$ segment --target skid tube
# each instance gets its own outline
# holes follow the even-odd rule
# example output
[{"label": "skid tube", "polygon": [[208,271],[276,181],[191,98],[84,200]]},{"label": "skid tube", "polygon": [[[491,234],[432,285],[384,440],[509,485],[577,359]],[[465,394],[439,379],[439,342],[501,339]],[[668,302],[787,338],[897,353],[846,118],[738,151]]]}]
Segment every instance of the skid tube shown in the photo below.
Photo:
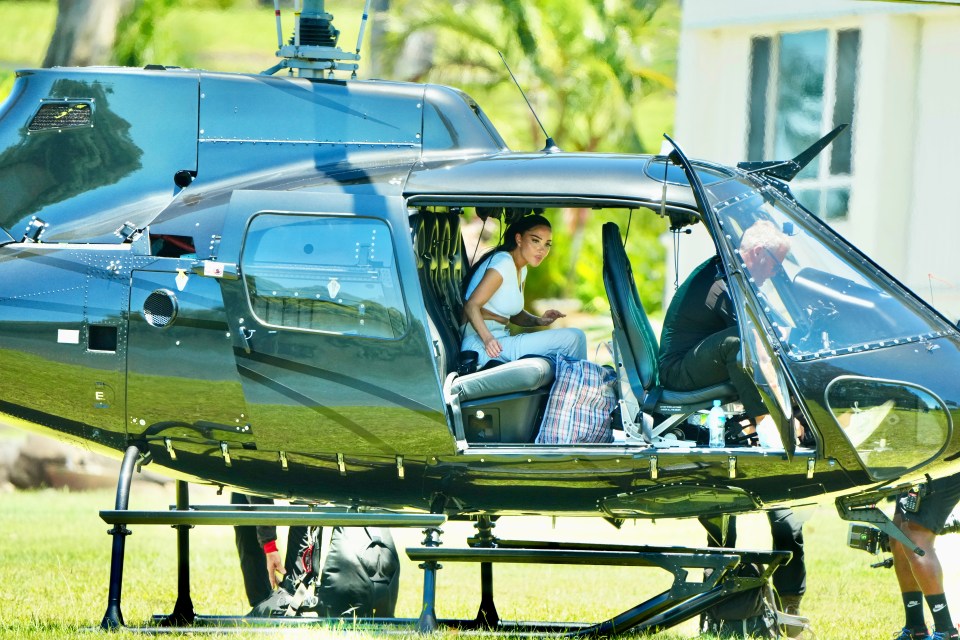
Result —
[{"label": "skid tube", "polygon": [[[499,632],[564,634],[571,637],[610,636],[636,631],[657,632],[687,620],[731,596],[766,583],[778,566],[790,560],[790,552],[505,540],[493,537],[493,519],[482,515],[476,525],[478,532],[464,548],[440,548],[444,514],[345,511],[341,508],[303,505],[190,505],[187,482],[176,481],[176,505],[166,511],[136,511],[128,509],[131,480],[141,453],[135,445],[127,448],[121,468],[114,510],[100,511],[101,519],[112,526],[113,545],[107,609],[100,626],[104,629],[123,629],[155,633],[178,633],[201,628],[254,630],[287,627],[332,626],[341,631],[395,628],[399,631],[413,627],[425,635],[443,627]],[[419,619],[375,618],[350,620],[310,617],[256,618],[198,615],[194,611],[190,590],[189,529],[203,525],[265,525],[423,527],[425,546],[406,548],[407,556],[424,570],[423,605]],[[597,623],[501,621],[495,607],[493,593],[493,564],[500,563],[638,566],[656,567],[674,574],[672,587],[608,620]],[[178,595],[172,613],[153,616],[153,625],[127,627],[120,611],[126,536],[131,535],[128,525],[168,525],[177,530]],[[466,620],[437,618],[435,605],[437,573],[443,562],[476,562],[481,566],[481,601],[476,618]],[[756,563],[766,567],[761,576],[753,578],[737,576],[734,570],[743,563]],[[701,582],[689,580],[689,570],[712,570]]]},{"label": "skid tube", "polygon": [[[467,541],[470,546],[461,548],[440,548],[438,536],[425,540],[425,546],[406,548],[407,555],[424,569],[423,613],[417,627],[423,633],[446,627],[475,630],[501,631],[524,634],[546,633],[576,637],[613,636],[628,632],[659,632],[701,614],[711,607],[739,593],[763,586],[780,565],[789,561],[792,555],[789,551],[763,551],[715,548],[669,547],[512,540],[497,539],[491,535],[492,522],[484,515],[477,524],[478,535]],[[553,564],[655,567],[673,573],[674,581],[670,588],[605,621],[593,623],[523,622],[500,620],[493,600],[492,567],[494,563]],[[436,573],[442,562],[473,562],[481,565],[481,603],[476,619],[437,619],[435,611]],[[744,563],[755,563],[764,567],[759,577],[739,576],[735,570]],[[690,580],[689,569],[710,571],[701,582]]]}]

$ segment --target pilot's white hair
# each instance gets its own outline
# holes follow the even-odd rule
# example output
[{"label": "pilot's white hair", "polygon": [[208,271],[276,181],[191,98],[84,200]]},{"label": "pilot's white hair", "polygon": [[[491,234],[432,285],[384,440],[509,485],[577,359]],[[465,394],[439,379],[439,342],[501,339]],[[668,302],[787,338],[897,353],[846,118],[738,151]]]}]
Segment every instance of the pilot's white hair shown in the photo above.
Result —
[{"label": "pilot's white hair", "polygon": [[740,252],[748,252],[757,247],[765,248],[774,252],[785,252],[790,250],[790,240],[774,223],[768,220],[759,220],[745,230],[741,238],[740,247]]}]

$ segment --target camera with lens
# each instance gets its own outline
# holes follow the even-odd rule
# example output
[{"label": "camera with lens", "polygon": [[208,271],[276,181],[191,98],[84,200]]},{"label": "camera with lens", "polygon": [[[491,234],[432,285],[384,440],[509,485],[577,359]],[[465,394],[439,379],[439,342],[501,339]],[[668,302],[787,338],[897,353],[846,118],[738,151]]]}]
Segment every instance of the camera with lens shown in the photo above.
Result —
[{"label": "camera with lens", "polygon": [[889,538],[888,534],[870,526],[865,525],[851,524],[849,528],[848,537],[848,546],[865,551],[872,554],[876,554],[890,551]]}]

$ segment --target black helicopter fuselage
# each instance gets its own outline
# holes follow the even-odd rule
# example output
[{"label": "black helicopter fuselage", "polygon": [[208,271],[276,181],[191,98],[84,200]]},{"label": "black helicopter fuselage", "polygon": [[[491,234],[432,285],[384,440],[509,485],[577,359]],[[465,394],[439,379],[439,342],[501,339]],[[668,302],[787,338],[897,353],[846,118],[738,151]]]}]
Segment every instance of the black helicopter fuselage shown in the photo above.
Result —
[{"label": "black helicopter fuselage", "polygon": [[[442,509],[450,513],[562,513],[624,517],[664,517],[742,511],[786,501],[808,501],[923,472],[943,474],[959,469],[960,435],[953,426],[960,404],[960,340],[954,327],[814,219],[813,236],[893,288],[893,297],[822,279],[825,271],[800,270],[792,282],[805,292],[800,305],[842,311],[864,305],[884,318],[864,340],[844,335],[844,327],[812,328],[820,344],[771,345],[785,383],[815,433],[816,444],[791,451],[743,447],[661,446],[636,438],[600,445],[534,445],[531,436],[550,386],[509,389],[493,398],[449,397],[456,371],[459,292],[466,263],[458,224],[465,209],[591,208],[608,213],[661,208],[663,157],[511,152],[475,103],[457,90],[428,85],[235,75],[160,69],[59,69],[22,72],[0,114],[0,224],[8,236],[0,249],[0,409],[10,422],[118,456],[135,443],[154,465],[179,476],[265,495],[395,508]],[[686,182],[668,178],[663,208],[677,225],[704,221],[715,237],[716,216],[702,216]],[[884,388],[884,432],[852,436],[860,392]],[[750,194],[774,188],[735,169],[700,163],[697,168]],[[759,297],[745,288],[738,300],[764,314]],[[903,306],[916,326],[897,335]],[[717,195],[716,211],[732,210],[730,200]],[[886,459],[886,450],[902,451],[902,459]],[[917,424],[902,433],[905,416]]]}]

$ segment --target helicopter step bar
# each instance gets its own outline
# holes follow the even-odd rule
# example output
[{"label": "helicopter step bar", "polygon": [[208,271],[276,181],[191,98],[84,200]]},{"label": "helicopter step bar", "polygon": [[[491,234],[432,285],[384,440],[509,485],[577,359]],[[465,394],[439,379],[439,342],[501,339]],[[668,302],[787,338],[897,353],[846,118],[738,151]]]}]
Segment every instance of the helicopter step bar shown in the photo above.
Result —
[{"label": "helicopter step bar", "polygon": [[[502,540],[494,537],[491,517],[481,516],[476,525],[478,532],[464,548],[440,548],[441,525],[447,520],[445,515],[424,513],[399,513],[380,511],[347,512],[337,508],[302,505],[190,505],[187,482],[176,481],[176,505],[165,511],[128,510],[131,479],[141,453],[135,445],[125,451],[118,482],[115,509],[100,511],[101,519],[114,526],[107,533],[113,537],[108,603],[100,628],[180,633],[200,626],[217,628],[300,627],[341,621],[315,617],[252,619],[241,616],[203,616],[195,613],[190,593],[189,529],[204,525],[266,525],[422,527],[425,537],[422,547],[407,547],[406,554],[424,570],[423,605],[419,619],[373,618],[352,621],[358,629],[366,625],[415,627],[422,633],[430,633],[441,627],[525,633],[565,634],[569,636],[609,636],[631,631],[655,632],[683,622],[737,593],[763,585],[777,567],[790,560],[790,552]],[[674,574],[672,587],[608,620],[599,623],[567,622],[517,622],[500,620],[493,600],[492,565],[496,563],[640,566],[660,568]],[[127,525],[167,525],[177,529],[177,599],[171,614],[154,616],[154,626],[139,629],[125,626],[121,610],[122,579],[126,536],[131,535]],[[436,619],[436,575],[443,562],[477,562],[481,569],[481,603],[475,620]],[[759,577],[738,576],[734,570],[743,563],[755,563],[766,567]],[[702,582],[689,580],[689,569],[707,569]]]},{"label": "helicopter step bar", "polygon": [[[570,637],[589,636],[612,636],[629,631],[655,633],[690,619],[737,593],[762,586],[780,565],[789,561],[791,554],[785,551],[763,551],[705,548],[640,546],[511,540],[498,539],[492,536],[493,525],[489,517],[481,517],[477,525],[478,535],[467,541],[472,546],[461,548],[439,548],[439,537],[428,532],[424,547],[408,547],[405,553],[425,571],[422,613],[418,622],[418,630],[423,633],[435,632],[440,626],[524,633],[564,634]],[[510,622],[500,620],[493,600],[492,563],[559,564],[597,566],[636,566],[661,568],[673,574],[674,581],[670,588],[610,619],[596,623]],[[437,620],[435,613],[436,574],[441,562],[475,562],[481,565],[481,601],[476,618],[469,620]],[[763,574],[754,578],[737,575],[734,570],[743,563],[755,563],[764,566]],[[689,581],[689,569],[707,569],[702,582]]]},{"label": "helicopter step bar", "polygon": [[422,527],[435,528],[447,521],[444,515],[421,513],[399,513],[380,511],[348,512],[336,508],[301,505],[280,506],[276,505],[190,505],[188,483],[176,480],[176,506],[167,511],[137,511],[128,509],[131,480],[140,455],[139,447],[130,446],[125,452],[120,471],[114,509],[100,511],[100,518],[114,527],[107,533],[113,537],[108,605],[100,625],[102,629],[125,628],[121,607],[122,581],[126,537],[131,533],[126,525],[170,525],[177,530],[178,595],[172,614],[155,617],[158,623],[172,631],[181,626],[207,622],[216,625],[249,626],[249,621],[241,617],[221,616],[198,616],[195,612],[190,594],[189,529],[199,525],[274,525],[285,526]]}]

